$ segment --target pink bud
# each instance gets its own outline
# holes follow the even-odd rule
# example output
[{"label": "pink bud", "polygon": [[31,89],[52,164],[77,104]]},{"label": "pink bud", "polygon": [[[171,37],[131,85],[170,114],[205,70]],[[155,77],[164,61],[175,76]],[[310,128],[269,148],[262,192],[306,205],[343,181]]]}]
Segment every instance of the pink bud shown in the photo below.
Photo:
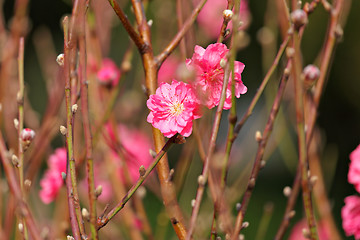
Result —
[{"label": "pink bud", "polygon": [[303,72],[304,78],[304,83],[306,88],[310,88],[315,82],[319,77],[320,75],[320,71],[318,67],[314,65],[308,65],[304,68]]},{"label": "pink bud", "polygon": [[30,128],[26,128],[24,129],[23,129],[20,135],[21,140],[24,141],[31,141],[33,140],[35,136],[35,132],[31,129]]},{"label": "pink bud", "polygon": [[292,21],[294,25],[296,30],[297,30],[308,22],[308,18],[306,12],[301,9],[297,9],[291,13],[291,21]]},{"label": "pink bud", "polygon": [[112,86],[113,87],[117,85],[119,81],[121,73],[120,72],[120,71],[114,62],[110,59],[104,59],[102,63],[102,66],[97,73],[97,77],[98,77],[100,83],[110,87]]}]

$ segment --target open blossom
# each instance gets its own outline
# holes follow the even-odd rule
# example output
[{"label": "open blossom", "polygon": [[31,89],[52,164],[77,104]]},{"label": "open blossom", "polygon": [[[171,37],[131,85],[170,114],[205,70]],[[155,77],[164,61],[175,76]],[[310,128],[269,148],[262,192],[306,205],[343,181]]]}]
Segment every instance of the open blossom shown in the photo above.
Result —
[{"label": "open blossom", "polygon": [[351,153],[349,157],[351,161],[350,163],[348,175],[348,182],[354,184],[356,190],[360,193],[360,145],[358,145],[356,149]]},{"label": "open blossom", "polygon": [[173,80],[171,84],[166,83],[162,83],[156,91],[156,94],[150,96],[147,101],[147,105],[150,110],[147,121],[160,130],[165,136],[169,138],[173,136],[177,133],[187,137],[192,133],[192,120],[199,118],[199,104],[197,99],[190,84]]},{"label": "open blossom", "polygon": [[111,59],[105,58],[102,63],[102,65],[98,72],[97,73],[97,79],[98,77],[100,83],[105,85],[108,86],[115,86],[118,84],[120,77],[120,71],[116,65]]},{"label": "open blossom", "polygon": [[56,197],[60,189],[63,184],[62,173],[66,173],[67,152],[65,148],[59,148],[55,150],[55,153],[50,156],[48,162],[48,168],[40,182],[41,189],[39,194],[40,198],[43,202],[47,204],[53,201]]},{"label": "open blossom", "polygon": [[355,239],[360,239],[360,197],[356,196],[349,196],[345,198],[345,205],[342,209],[341,211],[342,221],[342,225],[345,232],[347,236],[349,236],[354,235]]},{"label": "open blossom", "polygon": [[[227,1],[223,0],[208,0],[200,12],[197,18],[197,21],[199,25],[204,31],[206,35],[211,38],[215,39],[219,36],[223,21],[223,12],[227,6]],[[240,6],[240,20],[242,23],[239,30],[245,30],[249,25],[251,20],[251,16],[250,12],[248,8],[248,4],[247,0],[242,0]],[[228,29],[232,29],[232,21],[230,21],[227,27]],[[200,0],[194,0],[194,3],[197,4]]]},{"label": "open blossom", "polygon": [[[202,95],[201,98],[204,104],[210,109],[219,105],[224,77],[224,69],[220,66],[220,62],[222,59],[226,60],[226,55],[229,51],[226,45],[221,43],[218,43],[210,45],[205,49],[200,46],[195,46],[194,53],[191,59],[187,59],[187,65],[195,67],[197,74],[196,79],[193,83],[196,90]],[[247,91],[247,87],[243,83],[241,79],[241,74],[245,66],[244,64],[238,61],[234,61],[235,87],[235,95],[238,99],[241,94],[245,94]],[[229,83],[226,92],[226,97],[224,105],[224,109],[231,109],[231,75],[229,78]]]},{"label": "open blossom", "polygon": [[[120,150],[122,154],[120,155],[113,149],[110,156],[116,165],[117,166],[119,175],[122,180],[124,179],[124,169],[128,170],[132,183],[133,182],[134,184],[139,177],[139,169],[142,164],[147,170],[153,159],[149,153],[149,149],[152,149],[152,143],[148,136],[143,133],[143,132],[136,129],[131,129],[120,123],[117,128],[117,136],[121,144],[121,148]],[[106,128],[112,142],[116,142],[115,134],[111,126],[107,123]],[[126,163],[126,168],[122,167]]]}]

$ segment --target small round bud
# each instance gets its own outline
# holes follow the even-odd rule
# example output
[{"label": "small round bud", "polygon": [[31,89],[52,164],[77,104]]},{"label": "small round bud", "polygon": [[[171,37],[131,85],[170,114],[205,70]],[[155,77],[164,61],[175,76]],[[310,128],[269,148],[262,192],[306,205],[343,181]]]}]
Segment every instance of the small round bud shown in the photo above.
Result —
[{"label": "small round bud", "polygon": [[256,141],[259,143],[262,139],[262,135],[260,131],[256,131],[255,136]]},{"label": "small round bud", "polygon": [[315,176],[311,176],[309,181],[310,181],[311,186],[314,186],[318,179],[318,177],[314,175]]},{"label": "small round bud", "polygon": [[248,227],[249,226],[249,222],[243,222],[242,227],[243,229]]},{"label": "small round bud", "polygon": [[288,77],[290,75],[290,71],[289,68],[285,68],[283,74],[284,72],[285,77]]},{"label": "small round bud", "polygon": [[303,71],[304,83],[305,88],[309,89],[309,88],[313,86],[316,81],[319,77],[320,75],[320,71],[318,67],[314,65],[307,65],[304,69]]},{"label": "small round bud", "polygon": [[222,239],[219,235],[218,237],[217,235],[216,240],[221,240]]},{"label": "small round bud", "polygon": [[145,167],[142,165],[139,167],[139,171],[140,177],[143,177],[145,175],[146,171]]},{"label": "small round bud", "polygon": [[294,56],[295,52],[294,48],[290,47],[287,47],[286,50],[286,55],[288,58],[292,58]]},{"label": "small round bud", "polygon": [[205,177],[203,175],[199,175],[198,180],[198,184],[202,186],[204,186],[206,182]]},{"label": "small round bud", "polygon": [[75,114],[77,112],[78,106],[79,105],[76,104],[72,105],[71,109],[73,114]]},{"label": "small round bud", "polygon": [[59,54],[56,59],[56,62],[60,65],[58,66],[63,66],[64,64],[64,54],[62,53],[63,54]]},{"label": "small round bud", "polygon": [[20,167],[20,163],[18,158],[14,153],[11,157],[12,164],[16,167]]},{"label": "small round bud", "polygon": [[65,172],[61,172],[61,173],[62,178],[65,182],[67,175]]},{"label": "small round bud", "polygon": [[293,218],[295,216],[296,212],[297,211],[293,210],[289,212],[288,216],[289,218]]},{"label": "small round bud", "polygon": [[230,29],[226,29],[223,36],[225,38],[230,34],[231,30]]},{"label": "small round bud", "polygon": [[153,24],[153,20],[151,18],[150,21],[149,19],[147,23],[150,28]]},{"label": "small round bud", "polygon": [[303,236],[307,239],[310,239],[311,237],[309,230],[307,228],[303,228],[302,231]]},{"label": "small round bud", "polygon": [[61,125],[59,129],[60,129],[60,133],[65,136],[67,133],[67,128],[65,126]]},{"label": "small round bud", "polygon": [[146,188],[142,186],[140,186],[136,192],[136,195],[141,199],[143,199],[146,195]]},{"label": "small round bud", "polygon": [[225,9],[223,12],[223,16],[225,20],[230,21],[233,16],[233,11],[229,9]]},{"label": "small round bud", "polygon": [[342,27],[338,24],[336,27],[335,32],[335,37],[339,40],[341,40],[343,36],[343,31]]},{"label": "small round bud", "polygon": [[31,141],[33,140],[35,136],[35,132],[31,129],[30,128],[26,128],[24,129],[23,129],[20,135],[21,140],[24,141]]},{"label": "small round bud", "polygon": [[172,181],[174,176],[174,171],[175,173],[174,169],[170,169],[168,179],[168,181]]},{"label": "small round bud", "polygon": [[292,191],[291,187],[287,186],[283,189],[283,192],[284,196],[289,197],[290,196]]},{"label": "small round bud", "polygon": [[298,10],[293,11],[290,16],[296,30],[300,30],[298,29],[309,22],[308,21],[307,13],[301,9],[296,9]]},{"label": "small round bud", "polygon": [[151,157],[152,156],[154,158],[155,158],[157,154],[153,149],[149,149],[149,153]]},{"label": "small round bud", "polygon": [[69,234],[67,237],[67,240],[75,240],[74,237],[70,236]]},{"label": "small round bud", "polygon": [[241,203],[236,203],[236,211],[240,211],[241,209]]},{"label": "small round bud", "polygon": [[98,185],[95,190],[95,195],[97,199],[102,193],[102,189],[103,191],[102,185]]},{"label": "small round bud", "polygon": [[249,181],[248,187],[251,189],[255,187],[256,179],[255,178],[251,178]]},{"label": "small round bud", "polygon": [[32,183],[31,180],[27,179],[24,181],[24,185],[28,188],[30,188]]},{"label": "small round bud", "polygon": [[222,69],[223,67],[223,70],[226,66],[226,62],[227,63],[226,59],[222,58],[220,61],[220,65]]},{"label": "small round bud", "polygon": [[266,161],[265,160],[261,160],[260,163],[260,167],[261,169],[265,167],[266,163]]},{"label": "small round bud", "polygon": [[15,129],[18,129],[19,125],[19,120],[15,118],[14,121],[13,119]]},{"label": "small round bud", "polygon": [[242,234],[239,235],[239,240],[245,240],[245,236]]},{"label": "small round bud", "polygon": [[89,220],[90,213],[89,212],[86,208],[82,208],[82,211],[81,211],[83,218]]},{"label": "small round bud", "polygon": [[19,231],[22,233],[23,233],[24,229],[24,227],[22,223],[19,223],[18,226]]},{"label": "small round bud", "polygon": [[195,198],[194,200],[193,198],[191,201],[191,206],[194,207],[196,202]]}]

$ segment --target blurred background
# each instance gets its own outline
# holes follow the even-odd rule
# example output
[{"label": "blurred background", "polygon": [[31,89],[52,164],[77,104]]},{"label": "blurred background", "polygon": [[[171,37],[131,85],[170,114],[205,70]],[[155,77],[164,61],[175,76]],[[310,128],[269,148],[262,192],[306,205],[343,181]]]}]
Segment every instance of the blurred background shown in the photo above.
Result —
[{"label": "blurred background", "polygon": [[[319,142],[322,148],[321,157],[324,179],[336,223],[341,234],[345,238],[341,225],[340,211],[345,197],[357,193],[352,185],[347,182],[347,174],[350,154],[360,142],[360,43],[359,23],[360,19],[360,1],[352,1],[343,37],[336,48],[329,74],[328,82],[320,104],[317,121]],[[275,125],[274,134],[266,151],[267,166],[261,172],[245,218],[251,225],[243,231],[246,239],[256,239],[258,228],[264,212],[264,208],[273,210],[269,227],[264,239],[272,239],[280,223],[287,199],[283,196],[283,187],[292,185],[296,167],[296,132],[292,125],[295,118],[291,104],[292,85],[289,84],[279,116]],[[243,45],[238,53],[237,60],[243,62],[246,66],[241,78],[249,91],[237,101],[238,117],[242,116],[249,104],[273,59],[281,42],[276,21],[277,17],[276,8],[270,4],[274,1],[258,0],[248,2],[251,19],[242,39]],[[30,25],[25,47],[25,78],[27,94],[35,111],[41,116],[45,110],[47,103],[46,87],[40,70],[39,61],[34,46],[40,30],[46,28],[50,31],[58,54],[62,53],[63,45],[63,36],[60,22],[63,16],[71,13],[71,1],[51,0],[34,0],[29,3]],[[240,174],[244,174],[242,188],[239,186],[239,192],[243,191],[249,170],[249,162],[253,161],[256,151],[257,144],[254,138],[255,132],[264,128],[280,76],[280,70],[271,80],[264,94],[235,143],[231,157],[232,165],[228,181],[233,184]],[[153,20],[152,30],[155,52],[159,52],[170,40],[176,32],[175,1],[149,0],[147,11],[148,18]],[[304,66],[308,64],[319,65],[317,58],[324,40],[329,18],[324,8],[320,6],[309,17],[309,23],[305,30],[302,45]],[[129,43],[128,37],[106,0],[92,0],[97,6],[104,5],[103,11],[107,11],[112,25],[108,46],[103,42],[102,52],[104,57],[109,57],[119,64]],[[190,200],[195,197],[196,187],[192,180],[202,169],[198,158],[190,167],[179,200],[188,217],[191,213]],[[216,41],[201,30],[201,26],[198,22],[186,39],[191,51],[195,43],[204,47]],[[133,62],[133,69],[123,80],[126,85],[133,81],[139,83],[134,89],[141,94],[141,84],[144,78],[140,59],[136,50]],[[158,214],[162,209],[161,202],[149,192],[144,203],[146,209],[151,209],[149,216]],[[2,0],[6,26],[10,24],[15,0]],[[227,132],[227,113],[225,112],[221,125],[218,142],[218,149],[224,146]],[[291,222],[292,226],[304,217],[300,196],[296,206],[297,214]],[[170,153],[170,164],[175,167],[181,147],[174,147]],[[166,239],[175,239],[169,224],[167,230],[159,235]],[[120,1],[131,21],[133,18],[128,1]],[[56,136],[52,142],[54,148],[63,145],[61,136]],[[192,1],[184,0],[184,12],[192,8]],[[144,97],[142,104],[143,117],[146,113]],[[146,126],[145,118],[135,120]],[[192,52],[188,51],[186,58],[191,58]],[[178,50],[174,53],[180,60],[180,54]],[[210,204],[208,198],[203,205]],[[151,220],[151,224],[156,224],[156,220]],[[44,159],[43,168],[47,167]],[[281,61],[280,66],[285,64]]]}]

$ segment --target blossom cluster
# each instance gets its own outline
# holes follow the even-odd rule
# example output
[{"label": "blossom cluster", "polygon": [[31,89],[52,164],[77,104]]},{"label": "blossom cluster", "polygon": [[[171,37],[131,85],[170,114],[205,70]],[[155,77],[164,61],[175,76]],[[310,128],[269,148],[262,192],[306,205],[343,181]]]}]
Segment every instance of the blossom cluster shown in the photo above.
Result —
[{"label": "blossom cluster", "polygon": [[[342,221],[342,225],[345,232],[347,236],[354,235],[355,239],[360,239],[360,196],[353,195],[345,198],[344,203],[345,201],[345,205],[341,211]],[[351,162],[350,161],[348,176],[348,182],[354,184],[356,190],[360,193],[360,143],[357,148],[351,153],[349,157]]]},{"label": "blossom cluster", "polygon": [[[186,59],[186,64],[189,70],[195,70],[195,79],[188,79],[188,83],[180,82],[175,79],[170,84],[166,82],[161,82],[155,94],[151,95],[147,101],[147,105],[150,110],[147,121],[160,130],[168,139],[178,133],[186,137],[190,135],[192,131],[192,121],[201,117],[200,108],[203,105],[210,109],[219,105],[225,72],[223,68],[227,58],[227,54],[229,50],[225,44],[219,43],[209,45],[206,49],[199,46],[195,46],[194,53],[191,59]],[[234,65],[235,95],[238,99],[241,94],[245,94],[247,90],[246,86],[242,83],[241,74],[244,70],[245,64],[235,60]],[[229,80],[227,85],[224,109],[230,109],[232,104],[231,95],[232,76],[229,76]]]}]

